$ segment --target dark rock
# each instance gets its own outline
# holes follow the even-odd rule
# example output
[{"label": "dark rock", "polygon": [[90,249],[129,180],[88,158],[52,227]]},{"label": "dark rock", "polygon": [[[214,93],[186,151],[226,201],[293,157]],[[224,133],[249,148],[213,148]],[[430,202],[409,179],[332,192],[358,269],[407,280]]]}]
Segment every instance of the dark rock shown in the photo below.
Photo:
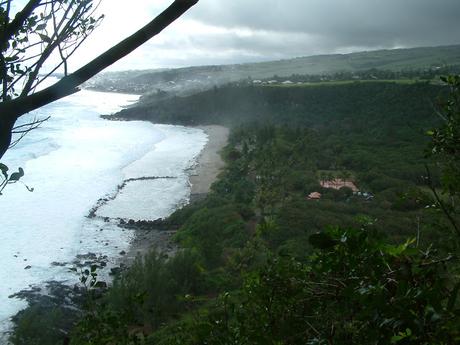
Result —
[{"label": "dark rock", "polygon": [[109,274],[112,275],[118,275],[122,270],[122,268],[120,267],[115,267],[111,268],[111,269]]},{"label": "dark rock", "polygon": [[87,217],[90,218],[94,218],[96,216],[96,212],[97,208],[92,208],[94,209],[91,209]]},{"label": "dark rock", "polygon": [[66,266],[68,264],[65,262],[53,262],[52,261],[51,266],[60,267]]}]

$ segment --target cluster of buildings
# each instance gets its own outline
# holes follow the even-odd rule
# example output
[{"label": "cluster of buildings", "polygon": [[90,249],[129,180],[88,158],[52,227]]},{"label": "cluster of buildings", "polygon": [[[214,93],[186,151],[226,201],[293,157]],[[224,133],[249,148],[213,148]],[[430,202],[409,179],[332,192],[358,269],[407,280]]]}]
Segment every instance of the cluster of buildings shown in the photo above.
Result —
[{"label": "cluster of buildings", "polygon": [[[355,185],[353,181],[340,179],[336,178],[331,180],[321,180],[320,183],[321,187],[329,189],[341,190],[339,189],[346,187],[352,189],[353,195],[361,197],[368,201],[372,200],[374,196],[368,192],[363,192],[359,191],[358,187]],[[322,195],[320,192],[314,192],[310,193],[307,197],[307,199],[312,200],[317,200],[321,199]]]},{"label": "cluster of buildings", "polygon": [[286,85],[292,85],[296,84],[300,85],[304,84],[302,82],[298,82],[296,83],[292,81],[288,80],[284,81],[279,81],[274,79],[272,80],[263,81],[261,80],[254,80],[251,82],[255,85],[271,85],[275,84]]}]

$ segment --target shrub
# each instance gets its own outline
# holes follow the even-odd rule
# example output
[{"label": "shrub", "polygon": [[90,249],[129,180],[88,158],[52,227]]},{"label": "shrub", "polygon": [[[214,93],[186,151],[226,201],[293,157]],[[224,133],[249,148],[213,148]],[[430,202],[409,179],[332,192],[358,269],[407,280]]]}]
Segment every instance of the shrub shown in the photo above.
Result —
[{"label": "shrub", "polygon": [[311,236],[310,241],[318,250],[306,263],[289,257],[274,257],[263,269],[247,276],[241,292],[223,295],[215,307],[194,321],[174,329],[177,344],[331,344],[385,344],[426,345],[431,344],[448,345],[460,342],[460,308],[456,300],[460,286],[457,280],[450,278],[445,263],[453,257],[439,259],[433,253],[414,250],[410,240],[400,245],[388,245],[364,230],[330,228],[324,233]]}]

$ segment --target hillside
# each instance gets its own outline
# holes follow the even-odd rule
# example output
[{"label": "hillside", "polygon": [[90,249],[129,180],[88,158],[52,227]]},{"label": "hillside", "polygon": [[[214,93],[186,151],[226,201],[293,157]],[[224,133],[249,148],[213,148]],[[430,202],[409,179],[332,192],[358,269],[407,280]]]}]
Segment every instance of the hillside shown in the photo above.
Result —
[{"label": "hillside", "polygon": [[[206,198],[178,210],[163,222],[166,227],[177,229],[174,239],[182,249],[179,255],[169,260],[154,252],[122,275],[99,306],[99,314],[91,314],[80,325],[78,341],[90,332],[97,337],[99,315],[128,315],[111,323],[101,321],[111,337],[128,339],[127,330],[141,328],[148,344],[362,344],[457,344],[459,339],[458,262],[447,263],[458,250],[457,239],[448,220],[436,206],[433,190],[441,190],[447,175],[438,169],[440,161],[426,155],[430,140],[428,129],[441,125],[438,117],[433,114],[439,97],[446,97],[446,88],[426,82],[362,82],[320,83],[316,85],[277,85],[263,86],[230,84],[190,96],[160,101],[153,105],[128,109],[117,116],[171,123],[225,123],[233,126],[228,145],[223,151],[226,167]],[[352,181],[359,191],[347,187],[336,189],[324,185],[338,179]],[[452,195],[451,225],[458,221],[458,197]],[[431,134],[445,141],[444,128]]]},{"label": "hillside", "polygon": [[[177,210],[168,218],[151,224],[150,232],[174,231],[172,239],[180,249],[175,256],[169,257],[153,248],[151,253],[118,275],[110,289],[89,289],[86,313],[72,316],[71,344],[137,344],[140,338],[146,344],[329,344],[457,344],[459,339],[458,265],[451,253],[458,253],[458,237],[452,229],[459,222],[458,201],[458,176],[443,168],[443,154],[458,153],[456,125],[444,125],[434,113],[437,108],[445,118],[450,118],[449,109],[459,110],[452,98],[446,103],[448,87],[424,79],[403,80],[348,80],[293,84],[231,83],[187,96],[158,99],[154,102],[126,109],[110,118],[190,125],[203,124],[223,124],[232,127],[228,145],[221,151],[226,165],[207,196]],[[26,339],[16,344],[29,344],[37,339],[37,317],[49,332],[39,336],[59,339],[68,310],[61,306],[48,304],[29,307],[16,318],[15,339]],[[329,186],[338,180],[349,183],[340,189]],[[450,221],[438,205],[449,205]],[[98,266],[85,273],[96,279]],[[445,186],[453,186],[449,195],[442,191]],[[441,204],[439,197],[453,202]],[[455,82],[460,86],[460,79],[450,78]]]},{"label": "hillside", "polygon": [[[361,118],[368,122],[381,118],[394,121],[391,126],[422,119],[425,121],[431,118],[432,112],[431,104],[440,91],[439,86],[421,82],[416,83],[378,82],[357,82],[311,84],[300,87],[296,85],[289,86],[283,85],[278,86],[228,85],[197,93],[190,96],[160,100],[153,104],[143,104],[127,109],[106,118],[129,120],[145,120],[157,123],[172,123],[185,125],[214,124],[233,126],[260,120],[281,124],[312,126],[318,128],[336,121]],[[407,119],[408,113],[418,116]],[[356,127],[364,123],[353,122]]]},{"label": "hillside", "polygon": [[287,77],[295,74],[302,75],[309,75],[332,74],[339,72],[355,72],[373,69],[396,71],[434,69],[444,66],[460,66],[460,45],[452,46],[383,50],[345,54],[322,55],[268,62],[213,66],[202,66],[172,69],[104,73],[89,82],[86,87],[97,89],[145,94],[156,93],[160,90],[164,92],[171,92],[178,95],[186,95],[198,90],[205,90],[212,87],[249,78],[256,79],[270,78],[274,76]]}]

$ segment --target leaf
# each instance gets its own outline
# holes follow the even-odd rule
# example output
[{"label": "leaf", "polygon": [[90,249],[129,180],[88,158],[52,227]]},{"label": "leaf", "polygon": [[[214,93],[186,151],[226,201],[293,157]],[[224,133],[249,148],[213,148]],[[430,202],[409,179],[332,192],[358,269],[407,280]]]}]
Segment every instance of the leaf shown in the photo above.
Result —
[{"label": "leaf", "polygon": [[384,251],[388,254],[392,256],[396,257],[400,256],[405,253],[410,254],[410,251],[408,251],[410,245],[414,243],[417,240],[414,238],[410,239],[408,239],[405,243],[398,246],[391,245],[387,245],[384,247]]},{"label": "leaf", "polygon": [[7,57],[4,58],[5,62],[11,62],[15,61],[19,59],[19,56],[17,55],[13,55],[15,56]]},{"label": "leaf", "polygon": [[407,328],[405,332],[399,332],[398,335],[394,335],[391,339],[391,343],[394,344],[400,342],[400,341],[405,339],[411,337],[412,333],[411,329]]},{"label": "leaf", "polygon": [[0,164],[0,170],[5,177],[6,178],[8,178],[8,173],[7,173],[9,169],[5,164],[1,163]]},{"label": "leaf", "polygon": [[9,179],[9,181],[13,182],[15,181],[19,181],[20,178],[24,176],[24,170],[20,167],[18,170],[18,172],[13,173]]},{"label": "leaf", "polygon": [[41,40],[47,43],[51,43],[51,39],[47,36],[43,34],[38,33],[39,37],[40,35]]},{"label": "leaf", "polygon": [[44,30],[46,27],[47,26],[46,23],[41,24],[37,25],[36,30]]},{"label": "leaf", "polygon": [[328,235],[324,233],[316,233],[318,234],[314,234],[309,237],[309,243],[314,247],[320,249],[327,249],[332,247],[338,244],[339,242]]}]

